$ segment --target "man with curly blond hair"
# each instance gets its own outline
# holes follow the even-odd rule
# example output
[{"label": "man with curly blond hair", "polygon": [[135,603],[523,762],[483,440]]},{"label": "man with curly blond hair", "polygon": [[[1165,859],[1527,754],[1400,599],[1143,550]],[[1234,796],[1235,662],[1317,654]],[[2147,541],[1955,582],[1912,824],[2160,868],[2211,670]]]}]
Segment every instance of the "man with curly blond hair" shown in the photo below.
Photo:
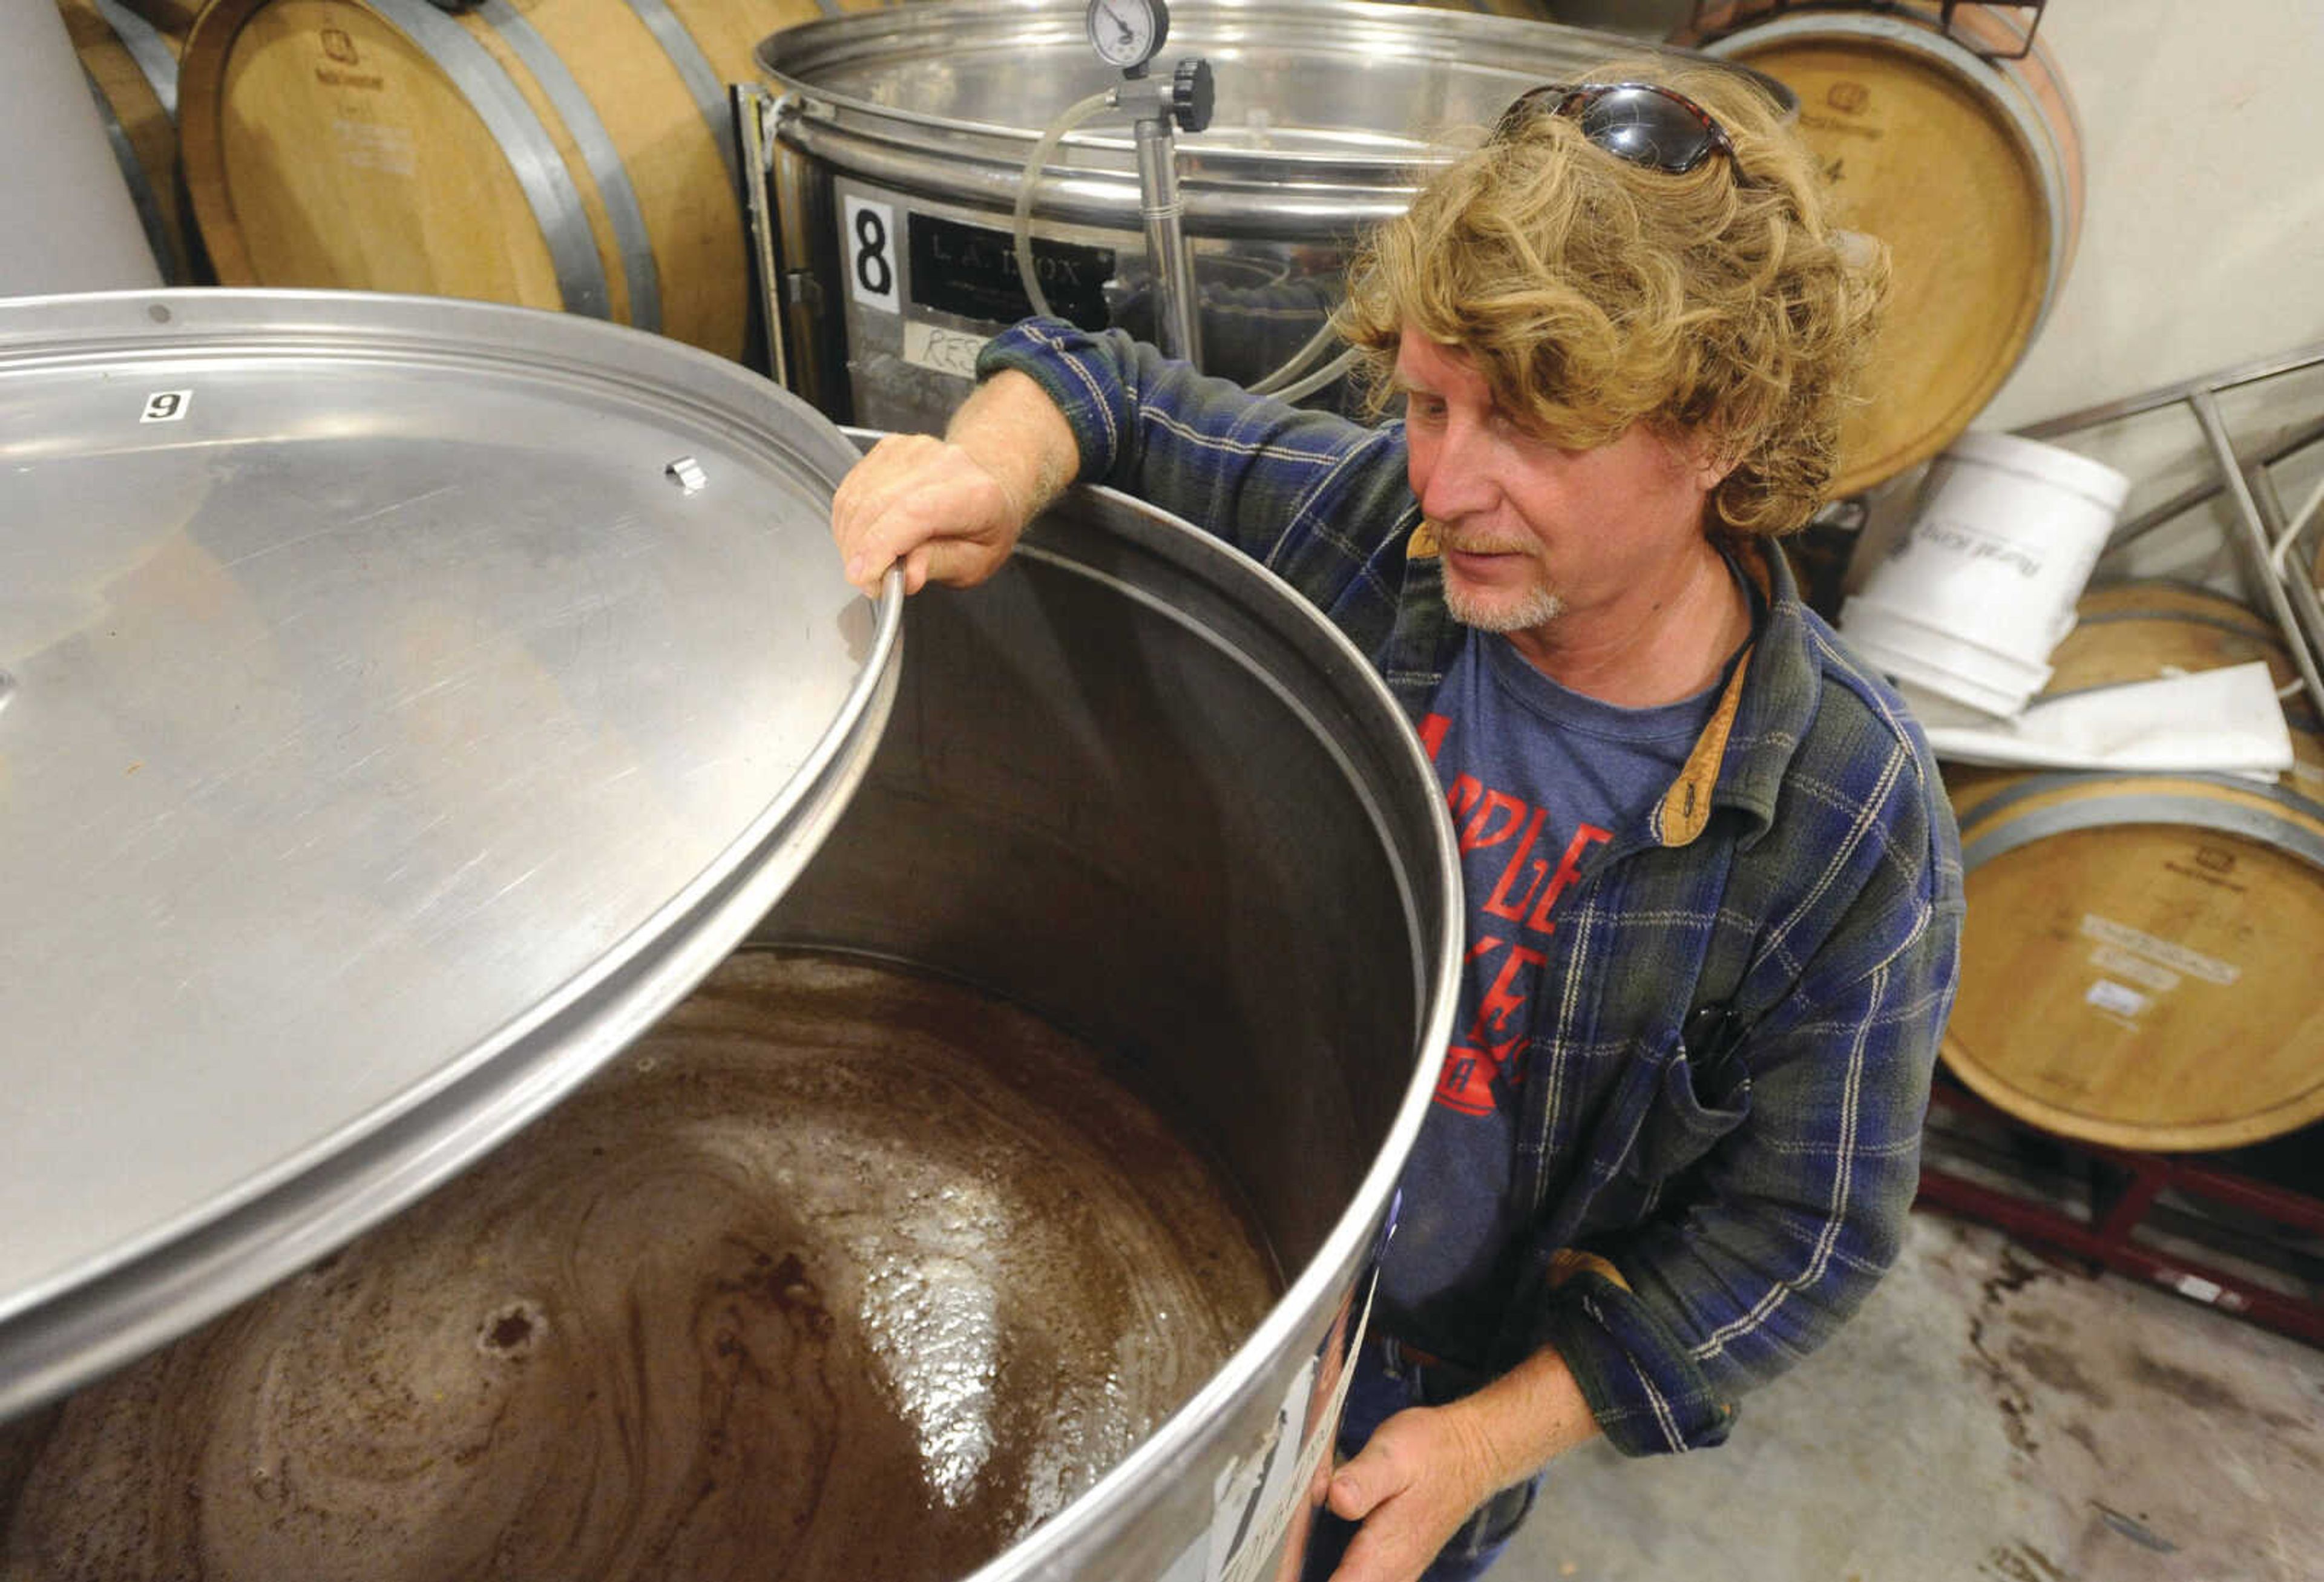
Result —
[{"label": "man with curly blond hair", "polygon": [[833,526],[850,578],[869,590],[897,562],[909,588],[989,576],[1032,516],[1075,478],[1115,483],[1254,555],[1314,601],[1379,667],[1436,766],[1458,829],[1470,919],[1465,991],[1379,1280],[1308,1576],[1368,1582],[1477,1576],[1521,1520],[1550,1461],[1595,1434],[1636,1456],[1720,1443],[1745,1393],[1826,1339],[1895,1258],[1912,1198],[1930,1071],[1956,980],[1961,883],[1958,842],[1924,740],[1896,699],[1802,602],[1773,538],[1803,524],[1833,474],[1840,418],[1871,340],[1884,281],[1877,246],[1831,226],[1808,152],[1744,75],[1647,62],[1527,93],[1361,253],[1337,321],[1401,418],[1368,426],[1248,395],[1129,340],[1036,318],[993,340],[947,437],[883,440],[838,492]]}]

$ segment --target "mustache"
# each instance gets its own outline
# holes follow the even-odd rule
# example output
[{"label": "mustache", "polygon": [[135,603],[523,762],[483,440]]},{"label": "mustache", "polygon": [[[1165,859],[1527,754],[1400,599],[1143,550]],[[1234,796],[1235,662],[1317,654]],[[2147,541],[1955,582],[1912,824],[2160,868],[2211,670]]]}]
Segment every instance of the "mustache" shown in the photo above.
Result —
[{"label": "mustache", "polygon": [[1472,555],[1525,555],[1532,553],[1535,547],[1528,541],[1514,538],[1502,539],[1448,532],[1440,534],[1440,543],[1447,551]]}]

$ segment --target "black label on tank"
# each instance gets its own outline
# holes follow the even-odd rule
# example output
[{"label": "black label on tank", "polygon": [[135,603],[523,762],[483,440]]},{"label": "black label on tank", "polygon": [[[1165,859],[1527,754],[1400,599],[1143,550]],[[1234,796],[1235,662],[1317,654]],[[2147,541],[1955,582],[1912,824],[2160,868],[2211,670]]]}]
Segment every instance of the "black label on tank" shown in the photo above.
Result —
[{"label": "black label on tank", "polygon": [[[1034,311],[1020,278],[1012,235],[1007,230],[967,225],[914,212],[908,216],[912,302],[1001,327],[1014,323]],[[1056,242],[1036,237],[1031,245],[1041,287],[1052,312],[1087,330],[1104,328],[1109,317],[1102,287],[1116,272],[1113,249]]]}]

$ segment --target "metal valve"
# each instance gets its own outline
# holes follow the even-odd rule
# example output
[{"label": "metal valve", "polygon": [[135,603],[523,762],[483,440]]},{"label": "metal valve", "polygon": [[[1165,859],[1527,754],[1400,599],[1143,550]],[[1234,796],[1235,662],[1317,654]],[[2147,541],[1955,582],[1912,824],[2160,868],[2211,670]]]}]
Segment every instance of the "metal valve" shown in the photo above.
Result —
[{"label": "metal valve", "polygon": [[[1180,60],[1167,85],[1149,77],[1148,68],[1168,38],[1168,0],[1088,0],[1086,27],[1090,42],[1102,60],[1123,71],[1123,79],[1103,100],[1111,108],[1132,115],[1142,211],[1155,293],[1157,341],[1165,353],[1201,366],[1201,352],[1192,262],[1184,234],[1184,211],[1176,187],[1173,127],[1198,134],[1210,125],[1214,107],[1214,84],[1209,62],[1200,59]],[[1020,230],[1019,250],[1027,246]]]},{"label": "metal valve", "polygon": [[1214,112],[1215,92],[1213,74],[1206,58],[1182,59],[1176,66],[1170,97],[1170,113],[1181,130],[1189,133],[1200,133],[1208,128]]}]

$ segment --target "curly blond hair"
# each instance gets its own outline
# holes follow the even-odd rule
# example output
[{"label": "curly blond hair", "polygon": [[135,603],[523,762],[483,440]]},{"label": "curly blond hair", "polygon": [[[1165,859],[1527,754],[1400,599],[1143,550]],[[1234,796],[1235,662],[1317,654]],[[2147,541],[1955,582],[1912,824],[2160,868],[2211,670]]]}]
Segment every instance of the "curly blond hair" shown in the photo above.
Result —
[{"label": "curly blond hair", "polygon": [[1734,536],[1783,534],[1805,523],[1836,472],[1840,418],[1872,345],[1888,273],[1878,245],[1838,230],[1826,214],[1818,165],[1769,97],[1741,72],[1652,60],[1609,62],[1580,81],[1662,83],[1705,107],[1729,133],[1737,169],[1718,154],[1681,177],[1632,165],[1588,143],[1572,120],[1540,113],[1490,138],[1430,180],[1406,215],[1374,232],[1358,255],[1336,323],[1370,379],[1376,412],[1388,404],[1398,341],[1406,327],[1464,354],[1507,412],[1555,444],[1578,450],[1605,444],[1641,420],[1672,435],[1701,437],[1730,472],[1713,492],[1705,530]]}]

